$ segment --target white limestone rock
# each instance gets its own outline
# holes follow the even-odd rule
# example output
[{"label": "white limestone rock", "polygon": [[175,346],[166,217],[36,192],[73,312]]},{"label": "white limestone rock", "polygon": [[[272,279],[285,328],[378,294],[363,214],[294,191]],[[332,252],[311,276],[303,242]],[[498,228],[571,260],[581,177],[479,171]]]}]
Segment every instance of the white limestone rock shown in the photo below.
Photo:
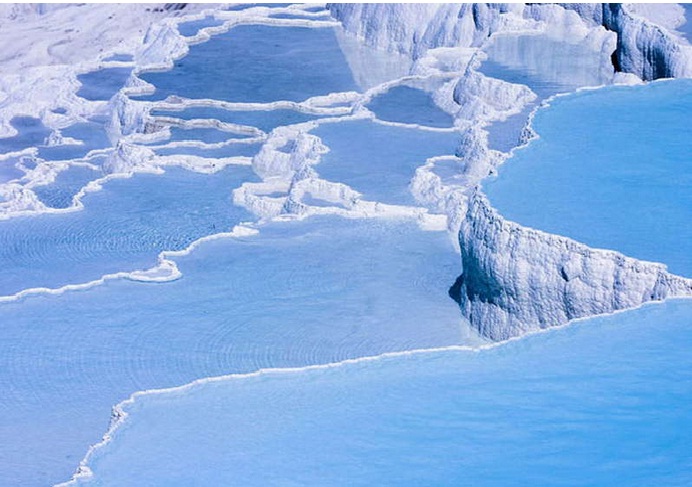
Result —
[{"label": "white limestone rock", "polygon": [[670,274],[664,264],[641,261],[610,250],[594,249],[566,237],[544,233],[506,220],[490,205],[486,197],[478,189],[469,200],[468,210],[460,228],[459,239],[463,269],[458,298],[463,313],[482,335],[494,340],[503,340],[540,329],[561,325],[571,320],[636,307],[644,303],[672,297],[692,296],[692,280]]}]

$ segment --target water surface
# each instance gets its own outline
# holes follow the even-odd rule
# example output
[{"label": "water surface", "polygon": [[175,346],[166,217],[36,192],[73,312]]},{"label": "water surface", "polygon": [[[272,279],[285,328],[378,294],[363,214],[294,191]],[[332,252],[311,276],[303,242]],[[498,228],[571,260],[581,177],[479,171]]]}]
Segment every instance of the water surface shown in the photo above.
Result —
[{"label": "water surface", "polygon": [[223,34],[217,35],[207,42],[190,47],[190,52],[186,57],[176,62],[174,69],[167,72],[143,74],[139,77],[156,86],[156,92],[143,98],[150,100],[161,100],[170,95],[177,95],[189,98],[213,98],[219,100],[239,102],[269,102],[278,100],[301,101],[313,96],[336,92],[357,90],[350,71],[337,42],[333,28],[280,27],[259,25],[240,25]]},{"label": "water surface", "polygon": [[687,129],[692,103],[692,81],[676,80],[635,87],[611,87],[556,99],[550,108],[540,111],[535,120],[535,130],[541,136],[527,148],[518,152],[500,168],[498,178],[484,185],[492,203],[507,218],[528,226],[574,238],[593,247],[614,249],[637,258],[666,263],[672,272],[692,276],[692,225],[692,157],[692,142]]},{"label": "water surface", "polygon": [[278,372],[250,378],[225,380],[168,393],[141,397],[127,409],[130,416],[110,445],[97,452],[91,463],[96,481],[84,485],[123,485],[180,486],[188,484],[242,486],[390,486],[415,485],[505,487],[509,485],[546,486],[684,486],[692,482],[692,412],[688,406],[692,398],[692,304],[688,301],[648,306],[639,310],[591,320],[480,352],[446,351],[390,358],[301,372]]}]

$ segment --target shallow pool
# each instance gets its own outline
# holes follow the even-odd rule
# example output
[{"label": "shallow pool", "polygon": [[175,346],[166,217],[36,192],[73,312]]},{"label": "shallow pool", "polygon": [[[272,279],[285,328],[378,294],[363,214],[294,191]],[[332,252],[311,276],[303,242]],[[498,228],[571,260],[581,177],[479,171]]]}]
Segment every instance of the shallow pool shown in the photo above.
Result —
[{"label": "shallow pool", "polygon": [[[160,284],[118,280],[86,291],[1,304],[0,370],[0,438],[0,485],[44,485],[68,479],[89,445],[96,442],[106,430],[111,407],[136,390],[179,385],[201,377],[237,372],[250,372],[263,367],[303,366],[386,352],[461,343],[474,339],[447,293],[458,272],[458,259],[446,232],[421,232],[415,222],[358,220],[324,217],[263,227],[259,236],[208,242],[187,257],[176,258],[184,277],[176,281]],[[203,222],[204,208],[200,206],[200,213],[190,217]]]},{"label": "shallow pool", "polygon": [[321,125],[313,131],[330,150],[314,168],[322,178],[332,181],[344,183],[363,194],[363,199],[391,204],[410,205],[417,204],[409,189],[409,185],[417,167],[422,166],[429,157],[454,154],[459,138],[458,133],[430,132],[411,128],[383,125],[366,120]]},{"label": "shallow pool", "polygon": [[[0,296],[10,295],[24,289],[36,287],[55,287],[88,282],[110,273],[148,268],[156,264],[158,252],[184,248],[194,240],[206,235],[228,230],[241,221],[253,218],[244,209],[232,206],[232,190],[243,183],[255,179],[250,167],[244,166],[233,166],[213,175],[196,174],[179,168],[169,168],[165,175],[140,174],[131,178],[111,180],[104,185],[102,190],[88,195],[84,198],[84,209],[67,214],[46,214],[14,218],[0,223],[0,264],[3,269],[0,279]],[[45,188],[38,193],[46,198]]]},{"label": "shallow pool", "polygon": [[226,33],[214,36],[209,41],[190,47],[189,55],[177,61],[173,70],[167,72],[142,74],[140,77],[156,86],[156,93],[142,98],[150,100],[161,100],[170,95],[177,95],[189,98],[211,98],[219,100],[238,102],[268,102],[280,100],[301,101],[313,96],[345,91],[353,91],[357,89],[348,66],[340,49],[333,28],[282,27],[259,25],[238,25]]}]

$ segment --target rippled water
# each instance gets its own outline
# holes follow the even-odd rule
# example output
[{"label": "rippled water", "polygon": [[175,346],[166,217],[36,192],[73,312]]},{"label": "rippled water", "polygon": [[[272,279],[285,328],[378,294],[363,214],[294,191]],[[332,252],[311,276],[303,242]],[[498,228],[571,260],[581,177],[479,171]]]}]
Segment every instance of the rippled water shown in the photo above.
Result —
[{"label": "rippled water", "polygon": [[692,412],[688,406],[692,398],[692,363],[688,352],[692,342],[692,302],[661,304],[613,316],[588,320],[572,327],[532,337],[480,352],[445,351],[397,357],[302,372],[269,373],[263,376],[219,381],[175,392],[141,397],[126,410],[130,415],[111,443],[92,458],[95,481],[84,485],[179,485],[278,486],[463,485],[486,486],[526,485],[543,486],[684,486],[692,482]]},{"label": "rippled water", "polygon": [[72,205],[74,196],[89,182],[99,177],[102,173],[88,166],[77,166],[75,165],[59,173],[54,182],[49,184],[35,187],[34,192],[42,203],[52,208],[66,208]]},{"label": "rippled water", "polygon": [[[261,226],[258,236],[208,241],[188,255],[175,257],[183,276],[177,281],[156,284],[119,279],[85,290],[0,304],[0,387],[7,392],[0,399],[0,438],[11,439],[0,443],[0,485],[42,485],[68,479],[89,445],[95,443],[107,428],[110,408],[137,390],[179,385],[201,377],[273,367],[302,366],[394,351],[481,341],[467,327],[448,291],[458,272],[458,256],[446,232],[423,232],[414,220],[345,219],[338,217],[313,217],[306,220]],[[91,281],[105,274],[152,267],[161,251],[182,249],[200,237],[229,230],[237,223],[258,219],[232,203],[232,191],[243,183],[258,180],[250,166],[232,165],[210,176],[166,166],[164,174],[141,174],[105,182],[102,190],[86,194],[81,211],[14,218],[0,223],[0,294],[7,295],[36,286],[54,287]],[[153,100],[170,94],[238,101],[303,100],[311,96],[357,89],[332,28],[240,26],[192,49],[171,72],[143,75],[158,88]],[[454,152],[455,134],[423,133],[417,130],[355,122],[341,124],[333,134],[325,130],[325,141],[333,150],[318,169],[340,181],[348,181],[374,199],[411,202],[407,186],[414,169],[429,156]],[[39,155],[50,160],[84,157],[90,150],[111,146],[100,120],[64,128],[62,135],[84,141],[83,145],[42,147],[47,131],[29,120],[12,147],[39,145]],[[157,155],[215,157],[254,156],[261,144],[237,142],[213,149],[179,142],[219,143],[240,136],[210,128],[171,128],[171,146],[154,148]],[[291,110],[230,111],[213,107],[155,113],[184,119],[212,118],[265,130],[321,118]],[[75,164],[60,172],[53,183],[35,188],[37,196],[50,207],[65,208],[88,179],[100,176],[105,155],[89,158],[95,169]],[[92,99],[109,99],[121,85],[125,71],[103,71],[80,76],[84,85],[79,95]],[[364,157],[369,159],[369,175],[382,179],[374,186],[356,175]],[[367,134],[362,147],[349,154],[348,145]],[[306,196],[306,203],[324,207],[334,204]]]},{"label": "rippled water", "polygon": [[[671,440],[672,424],[684,431],[690,421],[679,405],[689,401],[685,367],[689,305],[674,303],[625,314],[483,352],[439,352],[301,373],[279,373],[256,379],[242,379],[144,399],[130,409],[133,414],[112,445],[93,458],[97,485],[369,485],[444,484],[507,485],[517,478],[536,486],[558,477],[565,483],[624,444],[630,448],[611,462],[595,467],[592,479],[633,478],[683,480],[685,434]],[[482,342],[468,327],[448,293],[459,272],[459,257],[447,232],[423,232],[414,219],[321,217],[259,225],[259,235],[206,241],[186,255],[174,257],[183,277],[163,284],[114,279],[86,290],[0,303],[0,485],[39,486],[68,479],[86,451],[107,430],[110,408],[137,390],[177,386],[200,378],[272,367],[300,367],[392,352]],[[231,165],[210,176],[167,166],[164,174],[141,174],[105,182],[101,191],[87,194],[81,211],[16,218],[0,223],[0,296],[37,286],[55,287],[97,279],[105,274],[152,267],[161,251],[184,249],[195,240],[259,218],[232,204],[232,190],[257,179],[249,165]],[[196,46],[168,72],[141,75],[158,89],[145,100],[160,100],[170,95],[244,102],[303,101],[312,96],[363,89],[409,73],[410,61],[364,48],[335,29],[241,25]],[[324,179],[349,185],[369,200],[392,204],[416,205],[408,186],[416,168],[433,156],[454,154],[459,136],[359,120],[323,124],[312,130],[330,150],[313,169]],[[62,129],[62,135],[84,141],[84,145],[44,146],[49,131],[34,119],[18,119],[18,137],[0,140],[0,151],[38,147],[38,156],[52,161],[86,157],[90,150],[111,147],[101,118]],[[518,37],[497,45],[490,57],[511,79],[515,54],[526,51],[537,60],[564,50],[566,67],[521,60],[539,74],[526,81],[561,89],[572,81],[544,74],[593,67],[568,58],[581,50]],[[422,91],[399,85],[368,104],[381,120],[449,128],[452,120]],[[176,143],[187,140],[217,144],[239,136],[213,128],[171,128],[171,146],[154,148],[159,156],[252,157],[261,144],[240,142],[213,148]],[[155,115],[187,119],[206,118],[271,130],[321,117],[292,110],[236,110],[193,106],[181,111],[155,111]],[[55,208],[65,208],[82,185],[99,174],[105,156],[88,156],[95,169],[74,163],[52,183],[34,188],[39,199]],[[123,86],[130,69],[115,68],[81,75],[80,97],[107,101]],[[180,25],[187,36],[217,22],[208,19]],[[0,163],[0,177],[9,178],[18,172],[13,160]],[[437,169],[452,179],[459,160],[451,158]],[[339,205],[308,195],[301,201],[322,208]],[[665,448],[666,456],[642,457]],[[270,196],[285,196],[284,190],[268,190]]]},{"label": "rippled water", "polygon": [[618,250],[633,257],[667,263],[672,272],[692,276],[692,227],[689,223],[692,219],[692,145],[687,126],[692,105],[692,81],[676,80],[635,87],[611,87],[554,100],[550,109],[540,111],[535,120],[535,129],[541,137],[501,166],[498,179],[484,185],[492,203],[506,217],[522,224],[574,238],[591,246]]},{"label": "rippled water", "polygon": [[367,107],[376,114],[377,118],[381,120],[433,127],[452,127],[454,123],[453,117],[436,106],[430,94],[425,93],[424,91],[406,86],[396,86],[384,94],[373,99]]},{"label": "rippled water", "polygon": [[248,166],[232,166],[214,175],[195,174],[178,168],[168,168],[164,176],[145,174],[107,182],[101,191],[89,194],[84,199],[85,208],[81,211],[61,215],[49,214],[16,218],[0,222],[0,265],[3,269],[0,279],[0,296],[11,295],[23,289],[38,287],[59,287],[67,284],[88,282],[110,273],[149,268],[156,264],[158,253],[164,250],[182,249],[204,235],[230,230],[234,225],[252,218],[246,211],[231,204],[231,189],[253,178],[252,171]]}]

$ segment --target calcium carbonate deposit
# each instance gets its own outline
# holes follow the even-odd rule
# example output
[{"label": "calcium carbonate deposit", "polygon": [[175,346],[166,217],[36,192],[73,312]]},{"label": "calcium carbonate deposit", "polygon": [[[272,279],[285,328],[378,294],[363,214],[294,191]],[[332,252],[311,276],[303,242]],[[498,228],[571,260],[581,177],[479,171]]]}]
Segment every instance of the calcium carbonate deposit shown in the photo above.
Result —
[{"label": "calcium carbonate deposit", "polygon": [[504,486],[690,485],[692,301],[692,182],[688,131],[692,96],[689,6],[668,4],[7,4],[0,6],[0,383],[0,486],[191,486]]}]

